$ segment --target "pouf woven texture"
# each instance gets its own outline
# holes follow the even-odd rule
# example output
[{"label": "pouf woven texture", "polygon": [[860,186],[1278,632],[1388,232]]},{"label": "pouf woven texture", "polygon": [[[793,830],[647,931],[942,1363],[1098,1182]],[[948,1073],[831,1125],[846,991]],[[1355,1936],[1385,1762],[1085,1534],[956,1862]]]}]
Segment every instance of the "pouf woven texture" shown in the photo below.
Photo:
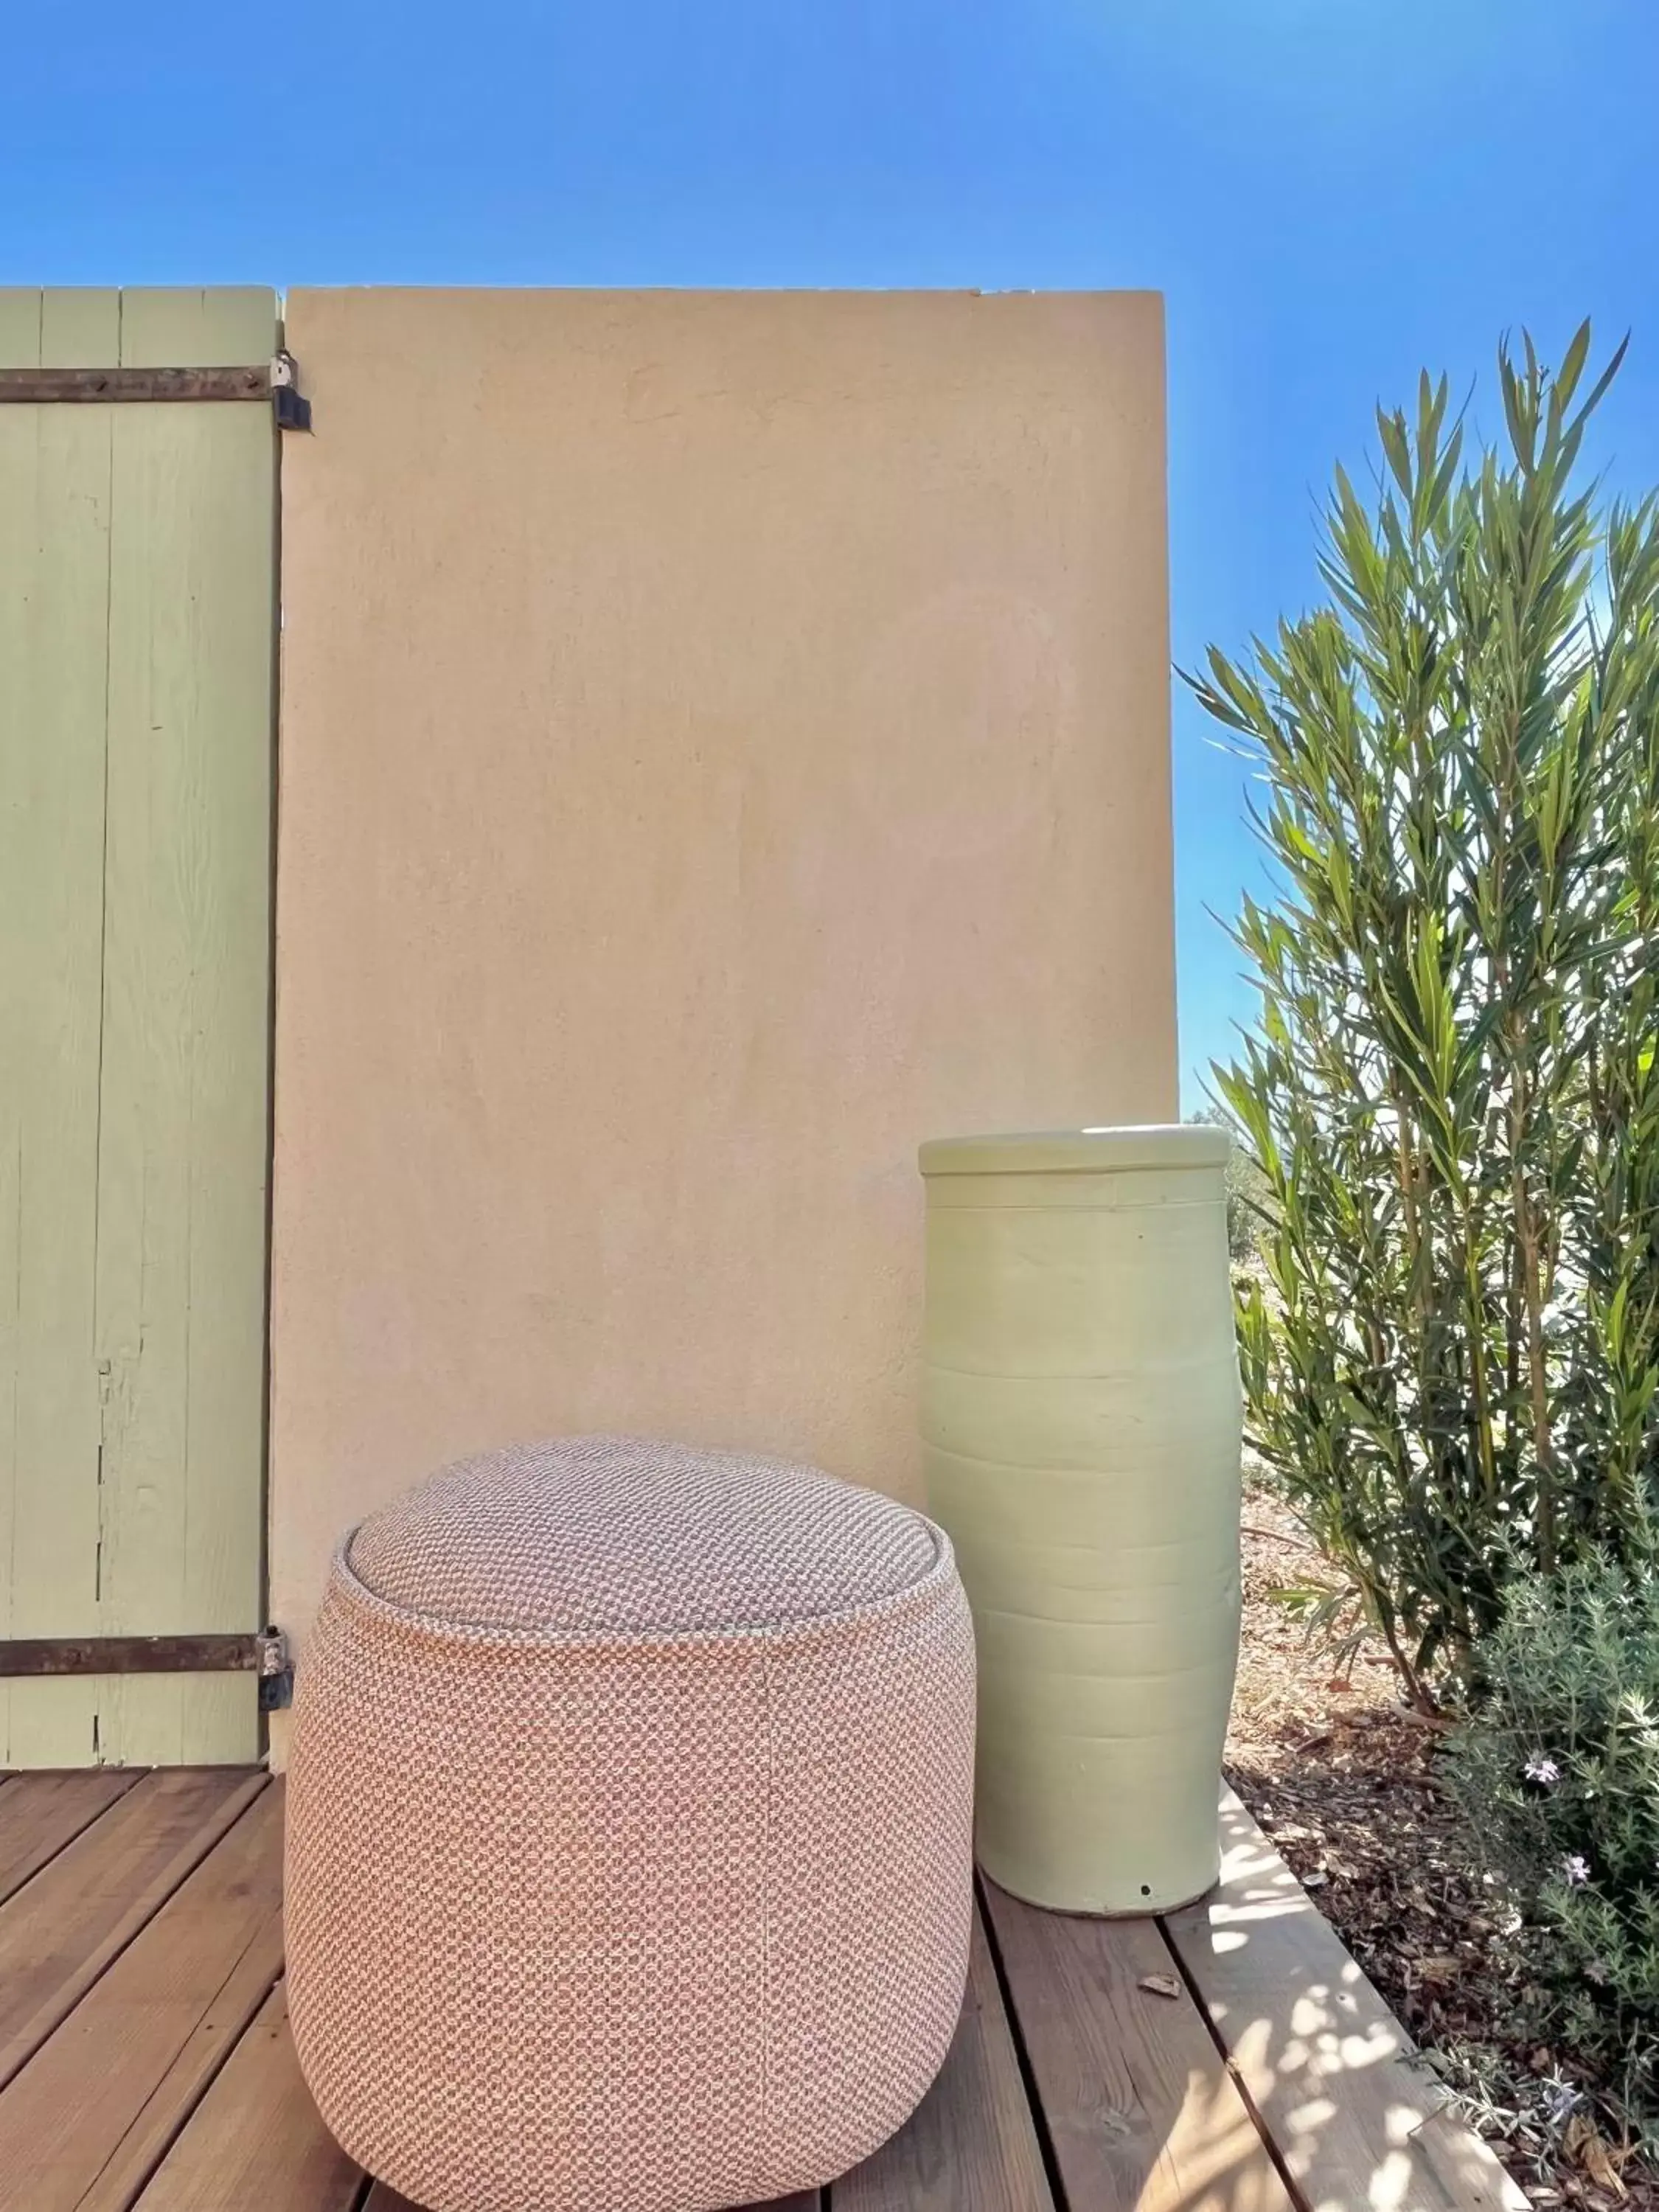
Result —
[{"label": "pouf woven texture", "polygon": [[970,1620],[946,1538],[920,1514],[807,1468],[634,1439],[583,1437],[509,1449],[459,1465],[356,1528],[336,1553],[324,1604],[299,1666],[289,1784],[286,1887],[288,2002],[301,2069],[330,2130],[362,2165],[432,2212],[713,2212],[821,2185],[867,2155],[905,2120],[941,2064],[958,2018],[970,1936],[974,1666]]}]

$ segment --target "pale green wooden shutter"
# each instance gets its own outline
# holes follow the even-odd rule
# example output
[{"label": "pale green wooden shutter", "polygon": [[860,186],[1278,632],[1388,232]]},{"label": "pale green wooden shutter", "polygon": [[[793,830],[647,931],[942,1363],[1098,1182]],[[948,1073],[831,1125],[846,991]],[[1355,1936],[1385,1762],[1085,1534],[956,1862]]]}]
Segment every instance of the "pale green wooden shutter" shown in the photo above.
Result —
[{"label": "pale green wooden shutter", "polygon": [[[267,1207],[276,435],[268,405],[194,403],[0,405],[0,1637],[183,1633],[257,1628],[261,1602]],[[0,1765],[244,1760],[258,1748],[255,1680],[236,1674],[0,1681]],[[0,293],[0,368],[212,365],[268,362],[279,340],[272,294],[241,290]]]}]

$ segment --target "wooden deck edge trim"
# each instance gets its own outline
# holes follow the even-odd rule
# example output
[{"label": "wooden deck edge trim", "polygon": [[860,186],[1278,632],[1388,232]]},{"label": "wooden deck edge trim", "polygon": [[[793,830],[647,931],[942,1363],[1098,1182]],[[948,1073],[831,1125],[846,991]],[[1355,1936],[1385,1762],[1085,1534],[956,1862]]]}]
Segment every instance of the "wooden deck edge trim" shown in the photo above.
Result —
[{"label": "wooden deck edge trim", "polygon": [[[1237,1795],[1224,1784],[1220,1803],[1224,1849],[1220,1882],[1195,1904],[1159,1918],[1165,1941],[1297,2203],[1318,2208],[1358,2202],[1345,2178],[1334,2196],[1332,2177],[1312,2165],[1304,2179],[1288,2170],[1295,2146],[1279,2141],[1261,2090],[1271,2090],[1274,2104],[1335,2104],[1349,2121],[1390,2088],[1401,2110],[1416,2110],[1417,2120],[1401,2142],[1376,2136],[1366,2142],[1366,2154],[1380,2165],[1405,2150],[1416,2149],[1429,2185],[1425,2203],[1456,2208],[1456,2212],[1530,2212],[1529,2202],[1486,2139],[1455,2111],[1450,2091],[1417,2061],[1417,2045],[1345,1943]],[[1253,2092],[1250,2057],[1240,2055],[1238,2026],[1248,2033],[1259,2021],[1229,2021],[1227,2004],[1209,1970],[1218,1956],[1208,1940],[1213,1915],[1225,1933],[1230,1913],[1247,1949],[1253,1916],[1270,1951],[1284,1948],[1290,1922],[1298,1929],[1297,1968],[1278,1966],[1270,1978],[1287,2010],[1306,1983],[1338,1984],[1354,2016],[1341,2024],[1344,2040],[1366,2025],[1395,2048],[1349,2081],[1328,2076],[1318,2047],[1319,2035],[1299,2028],[1291,2039],[1304,2052],[1293,2071],[1279,2065]],[[1228,1869],[1243,1852],[1249,1869]]]},{"label": "wooden deck edge trim", "polygon": [[[106,1816],[143,1775],[145,1769],[136,1768],[124,1771],[123,1778],[102,1802],[92,1805],[81,1818],[45,1850],[20,1863],[10,1877],[0,1877],[0,1906],[7,1903],[52,1863],[58,1855]],[[13,1777],[0,1777],[0,1785]]]},{"label": "wooden deck edge trim", "polygon": [[1055,2148],[995,1923],[985,1891],[985,1877],[976,1864],[974,1872],[974,1909],[981,1927],[1006,2021],[1017,2065],[1031,2116],[1036,2142],[1055,2212],[1069,2212],[1069,2204]]},{"label": "wooden deck edge trim", "polygon": [[5,2087],[66,2020],[86,1995],[270,1784],[270,1775],[262,1771],[251,1776],[219,1803],[103,1940],[52,1994],[27,2024],[27,2032],[0,2067],[0,2091]]},{"label": "wooden deck edge trim", "polygon": [[1316,2209],[1298,2183],[1250,2091],[1250,2087],[1186,1961],[1164,1916],[1159,1914],[1157,1925],[1176,1974],[1188,1990],[1231,2080],[1262,2142],[1270,2160],[1298,2212],[1316,2212]]}]

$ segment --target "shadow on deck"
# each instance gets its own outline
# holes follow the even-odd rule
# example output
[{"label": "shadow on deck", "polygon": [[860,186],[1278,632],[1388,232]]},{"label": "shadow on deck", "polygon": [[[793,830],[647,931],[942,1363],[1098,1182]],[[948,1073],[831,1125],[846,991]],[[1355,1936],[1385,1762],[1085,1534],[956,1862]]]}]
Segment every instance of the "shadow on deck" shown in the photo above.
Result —
[{"label": "shadow on deck", "polygon": [[[1204,1903],[1159,1919],[1103,1923],[1038,1912],[984,1884],[962,2024],[940,2078],[906,2128],[872,2158],[823,2192],[791,2201],[791,2212],[1518,2212],[1527,2205],[1485,2145],[1450,2115],[1399,2025],[1244,1809],[1229,1795],[1222,1808],[1228,1849],[1221,1886]],[[328,2137],[296,2070],[284,2009],[280,1901],[283,1787],[259,1771],[106,1770],[0,1778],[0,2209],[21,2212],[406,2212],[404,2200],[365,2177]]]}]

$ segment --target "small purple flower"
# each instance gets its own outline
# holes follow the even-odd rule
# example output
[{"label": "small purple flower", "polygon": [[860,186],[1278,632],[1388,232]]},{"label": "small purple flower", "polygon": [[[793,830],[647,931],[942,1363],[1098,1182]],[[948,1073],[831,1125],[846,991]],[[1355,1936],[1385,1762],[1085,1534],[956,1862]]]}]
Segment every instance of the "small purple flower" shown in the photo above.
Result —
[{"label": "small purple flower", "polygon": [[1563,1878],[1568,1886],[1575,1887],[1585,1885],[1590,1879],[1590,1870],[1588,1862],[1582,1855],[1571,1854],[1565,1857],[1561,1863]]},{"label": "small purple flower", "polygon": [[1525,1779],[1549,1787],[1559,1781],[1561,1770],[1556,1761],[1547,1755],[1534,1755],[1528,1760],[1524,1771]]},{"label": "small purple flower", "polygon": [[1558,2079],[1547,2086],[1543,2098],[1546,2117],[1551,2124],[1559,2126],[1583,2100],[1581,2094],[1577,2089]]}]

